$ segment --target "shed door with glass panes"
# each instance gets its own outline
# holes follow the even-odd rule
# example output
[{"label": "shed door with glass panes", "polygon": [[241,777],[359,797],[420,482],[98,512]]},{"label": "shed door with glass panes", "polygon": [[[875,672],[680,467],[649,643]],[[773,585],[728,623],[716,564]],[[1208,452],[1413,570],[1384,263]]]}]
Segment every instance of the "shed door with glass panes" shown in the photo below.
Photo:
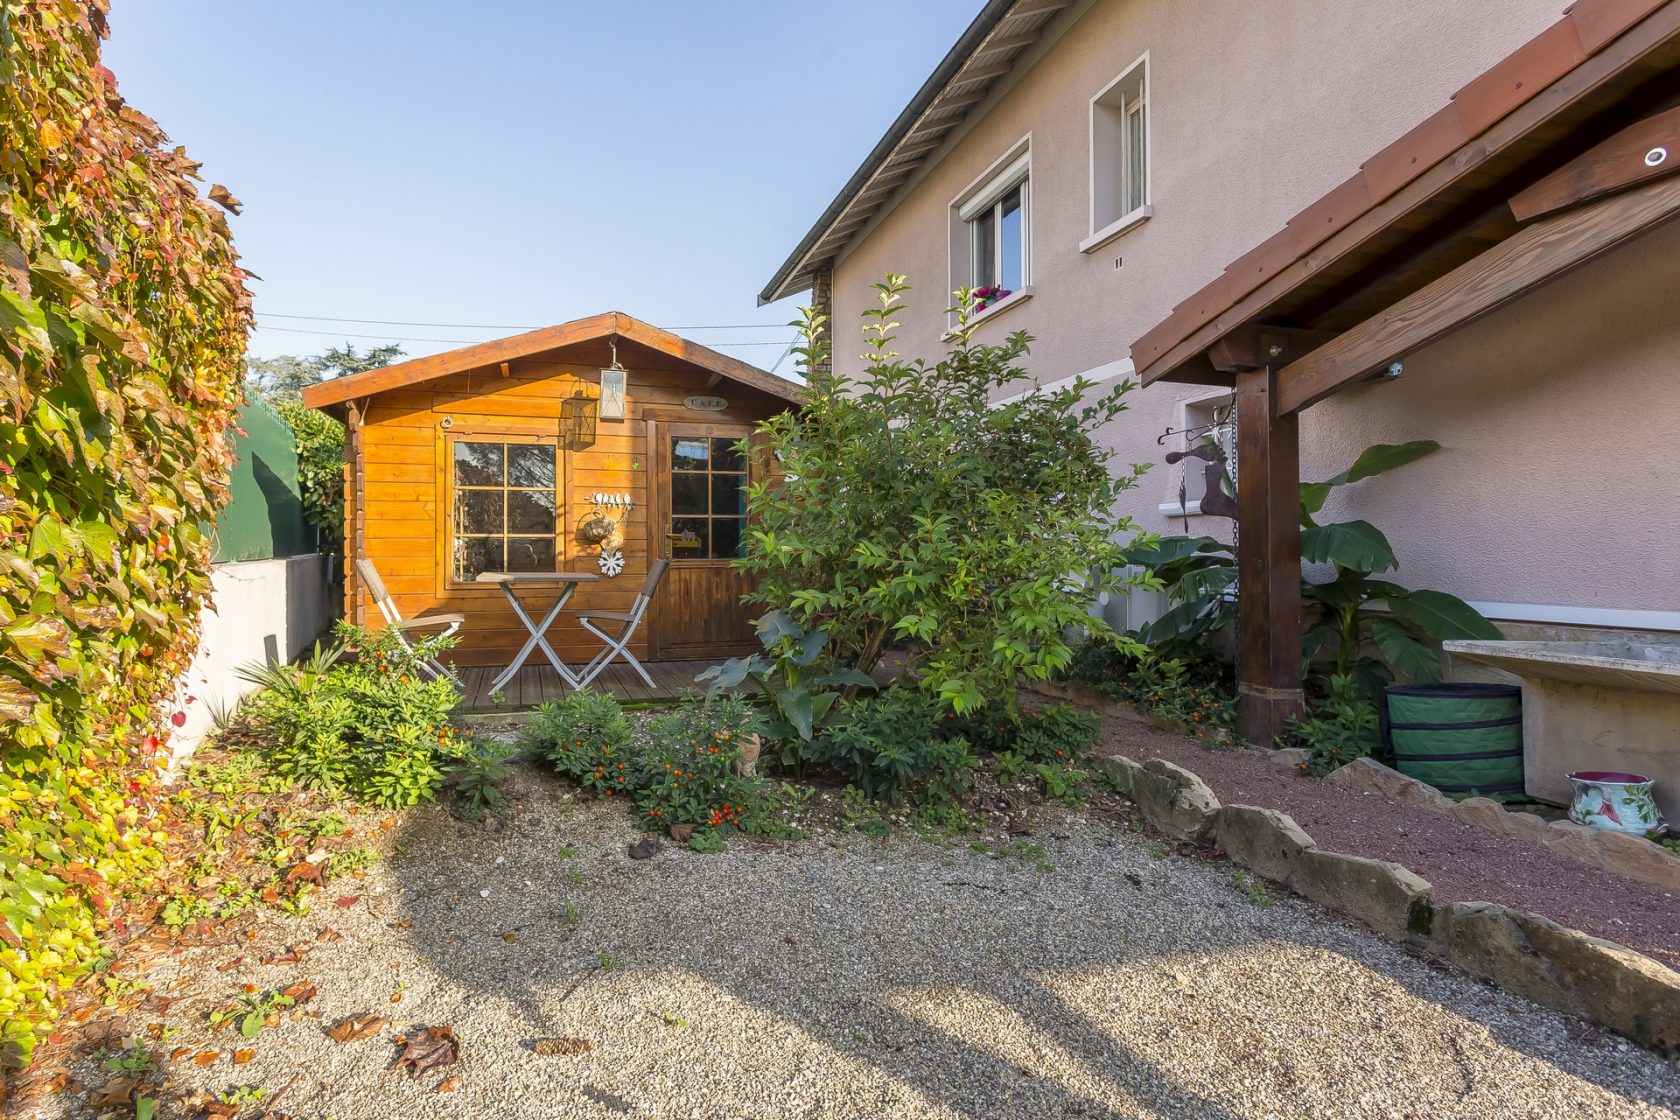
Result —
[{"label": "shed door with glass panes", "polygon": [[731,563],[743,553],[747,525],[745,488],[750,478],[749,459],[737,447],[751,432],[741,424],[653,424],[658,457],[659,517],[665,530],[655,538],[672,562],[650,613],[655,656],[682,657],[733,651],[753,641],[752,616],[759,612],[740,601],[749,584]]},{"label": "shed door with glass panes", "polygon": [[530,437],[461,437],[451,439],[451,510],[453,533],[451,583],[471,583],[482,572],[553,572],[558,570],[558,451],[555,441]]}]

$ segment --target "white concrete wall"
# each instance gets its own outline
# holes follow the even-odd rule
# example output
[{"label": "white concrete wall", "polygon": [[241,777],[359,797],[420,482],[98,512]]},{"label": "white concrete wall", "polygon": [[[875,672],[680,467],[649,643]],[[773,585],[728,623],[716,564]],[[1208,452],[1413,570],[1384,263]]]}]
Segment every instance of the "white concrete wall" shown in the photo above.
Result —
[{"label": "white concrete wall", "polygon": [[185,719],[173,732],[170,744],[172,765],[188,756],[214,727],[218,714],[231,714],[241,698],[256,687],[238,677],[237,669],[253,662],[289,661],[305,650],[328,628],[333,616],[326,557],[317,553],[291,557],[220,564],[212,569],[213,606],[202,613],[199,649],[176,694],[177,710]]}]

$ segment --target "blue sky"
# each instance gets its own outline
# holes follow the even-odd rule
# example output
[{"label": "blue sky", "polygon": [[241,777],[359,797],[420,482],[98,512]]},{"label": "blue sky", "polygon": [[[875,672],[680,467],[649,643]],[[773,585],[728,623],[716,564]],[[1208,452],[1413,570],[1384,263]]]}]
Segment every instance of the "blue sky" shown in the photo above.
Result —
[{"label": "blue sky", "polygon": [[[498,2],[115,0],[105,58],[129,101],[154,118],[246,206],[232,226],[247,268],[258,274],[253,355],[308,354],[348,340],[360,347],[396,340],[413,356],[514,332],[444,324],[534,327],[616,309],[686,334],[765,367],[780,358],[797,300],[757,309],[755,295],[979,9],[981,0],[844,3]],[[281,316],[319,316],[425,325],[337,323]]]}]

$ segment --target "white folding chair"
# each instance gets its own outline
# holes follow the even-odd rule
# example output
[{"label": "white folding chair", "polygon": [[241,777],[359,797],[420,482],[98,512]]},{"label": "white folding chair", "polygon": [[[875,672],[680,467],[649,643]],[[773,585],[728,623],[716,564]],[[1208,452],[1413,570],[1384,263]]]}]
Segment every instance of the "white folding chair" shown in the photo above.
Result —
[{"label": "white folding chair", "polygon": [[[651,688],[655,683],[627,646],[640,624],[670,561],[661,557],[652,564],[629,610],[620,612],[606,611],[580,611],[578,617],[580,624],[603,641],[606,647],[578,673],[578,688],[586,687],[616,658],[622,657]],[[594,625],[595,620],[620,623],[620,630],[615,636]]]},{"label": "white folding chair", "polygon": [[[409,620],[403,619],[375,567],[366,558],[357,558],[354,564],[365,588],[384,618],[388,627],[410,654],[415,652],[414,644],[409,640],[409,632],[443,627],[440,636],[453,635],[465,621],[465,615],[457,613],[443,613],[423,615]],[[446,677],[459,685],[461,680],[446,666],[434,657],[415,657],[419,668],[433,678]]]}]

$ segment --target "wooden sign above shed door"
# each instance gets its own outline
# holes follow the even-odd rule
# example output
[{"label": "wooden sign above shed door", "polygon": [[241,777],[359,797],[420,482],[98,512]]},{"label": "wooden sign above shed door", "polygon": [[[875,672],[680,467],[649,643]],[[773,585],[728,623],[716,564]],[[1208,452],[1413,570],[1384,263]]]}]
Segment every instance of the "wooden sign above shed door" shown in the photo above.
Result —
[{"label": "wooden sign above shed door", "polygon": [[733,655],[756,648],[753,621],[759,610],[741,600],[751,583],[732,566],[745,544],[747,525],[745,487],[752,478],[753,464],[733,446],[750,436],[750,427],[741,424],[648,422],[653,464],[652,493],[657,506],[649,511],[654,547],[672,562],[649,610],[650,641],[655,658],[675,659]]}]

